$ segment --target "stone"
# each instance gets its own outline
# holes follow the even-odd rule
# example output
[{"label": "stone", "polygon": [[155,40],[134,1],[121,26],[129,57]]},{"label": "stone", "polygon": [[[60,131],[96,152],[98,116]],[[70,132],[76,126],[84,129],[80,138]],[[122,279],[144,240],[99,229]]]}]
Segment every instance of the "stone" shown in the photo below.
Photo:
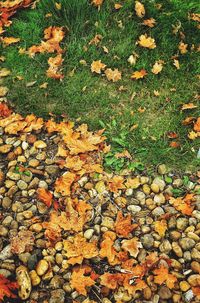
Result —
[{"label": "stone", "polygon": [[196,244],[194,240],[187,237],[181,239],[180,238],[179,243],[183,250],[188,250],[192,249],[195,245]]},{"label": "stone", "polygon": [[190,276],[189,276],[187,280],[189,284],[193,287],[198,286],[200,285],[200,274],[194,274]]},{"label": "stone", "polygon": [[31,284],[31,280],[26,267],[21,265],[16,270],[16,277],[19,287],[18,294],[21,299],[24,300],[28,299],[30,295],[32,288]]},{"label": "stone", "polygon": [[9,209],[12,203],[12,200],[8,197],[4,197],[2,201],[2,207],[5,209]]},{"label": "stone", "polygon": [[151,185],[151,190],[155,193],[159,193],[160,189],[158,185],[153,183]]},{"label": "stone", "polygon": [[193,248],[191,252],[191,258],[195,260],[200,262],[200,251],[195,248]]},{"label": "stone", "polygon": [[137,213],[141,211],[141,207],[137,205],[129,205],[127,208],[130,212],[135,213]]},{"label": "stone", "polygon": [[158,173],[161,175],[163,175],[167,173],[167,168],[165,164],[162,164],[158,166]]},{"label": "stone", "polygon": [[172,242],[172,248],[175,254],[180,258],[183,256],[183,253],[181,248],[178,244],[177,242]]},{"label": "stone", "polygon": [[166,286],[161,286],[158,292],[158,296],[159,295],[161,299],[166,300],[170,299],[172,297],[172,293],[168,287]]},{"label": "stone", "polygon": [[28,164],[30,166],[36,168],[38,165],[39,167],[40,162],[36,159],[31,159]]},{"label": "stone", "polygon": [[152,235],[150,234],[145,234],[141,239],[142,245],[143,243],[144,248],[148,249],[153,247],[154,241],[154,239]]},{"label": "stone", "polygon": [[114,220],[112,218],[108,217],[104,217],[103,216],[101,225],[108,228],[109,229],[113,230],[114,228]]},{"label": "stone", "polygon": [[62,289],[57,289],[50,292],[50,298],[49,303],[64,303],[65,301],[65,291]]},{"label": "stone", "polygon": [[59,168],[57,165],[49,165],[45,167],[46,172],[51,175],[55,175],[58,174],[60,169]]},{"label": "stone", "polygon": [[44,141],[40,140],[38,140],[34,142],[34,147],[38,149],[43,149],[47,147],[47,145]]},{"label": "stone", "polygon": [[181,281],[179,285],[180,285],[180,289],[184,292],[185,292],[190,289],[190,286],[188,282],[186,281]]},{"label": "stone", "polygon": [[20,174],[18,173],[12,172],[14,171],[10,171],[7,173],[7,177],[12,180],[15,181],[21,180],[20,179]]},{"label": "stone", "polygon": [[39,261],[36,267],[36,271],[39,276],[40,276],[44,275],[47,271],[49,267],[48,262],[45,260],[43,259]]},{"label": "stone", "polygon": [[159,247],[160,251],[166,254],[167,254],[172,250],[172,246],[170,242],[168,241],[170,240],[164,239],[160,245]]},{"label": "stone", "polygon": [[157,205],[161,205],[165,203],[165,197],[161,192],[160,194],[156,194],[154,197],[154,201]]},{"label": "stone", "polygon": [[8,235],[8,229],[2,225],[0,225],[0,237],[4,237]]},{"label": "stone", "polygon": [[157,207],[153,209],[152,214],[155,218],[155,216],[160,216],[164,214],[164,211],[162,207]]},{"label": "stone", "polygon": [[89,240],[90,239],[92,238],[94,231],[93,229],[87,229],[84,233],[84,237]]},{"label": "stone", "polygon": [[0,275],[2,275],[7,278],[13,274],[8,270],[6,269],[0,269]]},{"label": "stone", "polygon": [[156,177],[153,181],[152,185],[153,184],[158,185],[160,191],[163,191],[165,187],[165,185],[166,185],[164,180],[158,177]]},{"label": "stone", "polygon": [[53,289],[57,289],[62,287],[64,283],[64,280],[61,276],[57,275],[53,275],[55,276],[51,279],[50,283],[50,287]]},{"label": "stone", "polygon": [[191,264],[191,269],[196,273],[200,274],[200,263],[196,261],[193,261]]},{"label": "stone", "polygon": [[20,190],[24,190],[27,189],[28,186],[26,182],[22,180],[19,180],[17,183],[17,185]]},{"label": "stone", "polygon": [[7,153],[11,150],[12,146],[12,144],[3,144],[5,145],[1,145],[0,148],[0,154],[3,153],[1,154],[6,154]]},{"label": "stone", "polygon": [[197,220],[200,220],[200,211],[198,210],[194,210],[192,214]]},{"label": "stone", "polygon": [[36,271],[35,270],[31,270],[33,271],[30,271],[29,275],[30,275],[32,285],[35,286],[39,285],[41,281],[41,278],[38,276]]},{"label": "stone", "polygon": [[183,184],[183,183],[182,179],[178,178],[173,181],[173,186],[177,188],[181,187]]},{"label": "stone", "polygon": [[187,218],[181,217],[179,217],[176,222],[177,229],[181,230],[185,230],[188,225],[189,222]]}]

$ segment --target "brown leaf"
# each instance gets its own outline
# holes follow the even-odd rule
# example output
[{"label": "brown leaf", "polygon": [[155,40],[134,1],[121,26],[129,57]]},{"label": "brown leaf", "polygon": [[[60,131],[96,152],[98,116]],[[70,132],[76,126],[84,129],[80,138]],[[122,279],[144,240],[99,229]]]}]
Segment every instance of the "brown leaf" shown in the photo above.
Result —
[{"label": "brown leaf", "polygon": [[151,28],[153,28],[155,26],[156,22],[157,21],[153,18],[149,18],[149,19],[144,20],[142,24],[147,26]]},{"label": "brown leaf", "polygon": [[113,70],[109,68],[108,67],[105,71],[105,74],[109,82],[110,81],[116,82],[120,80],[121,80],[121,72],[117,69],[116,68]]},{"label": "brown leaf", "polygon": [[154,277],[154,281],[155,283],[160,285],[164,283],[166,283],[167,287],[171,288],[170,289],[174,288],[176,281],[177,283],[177,278],[172,274],[169,273],[167,268],[166,268],[162,265],[160,268],[156,269],[153,271],[155,275]]},{"label": "brown leaf", "polygon": [[135,237],[129,240],[123,240],[122,243],[122,249],[123,249],[128,252],[129,252],[130,256],[134,257],[135,258],[136,258],[139,252],[139,248],[142,248],[141,242],[138,242],[138,238]]},{"label": "brown leaf", "polygon": [[117,235],[122,236],[126,238],[127,238],[132,231],[137,228],[138,225],[136,224],[132,224],[131,219],[131,214],[128,214],[128,215],[124,217],[122,212],[120,211],[118,211],[118,212],[115,224],[115,228]]},{"label": "brown leaf", "polygon": [[165,235],[165,233],[167,229],[167,224],[166,220],[162,219],[164,220],[159,221],[155,221],[154,224],[154,228],[157,233],[162,237],[166,236]]},{"label": "brown leaf", "polygon": [[198,106],[193,103],[185,103],[187,104],[183,104],[181,110],[185,110],[197,108]]},{"label": "brown leaf", "polygon": [[40,188],[37,190],[38,198],[38,199],[47,205],[47,207],[50,207],[52,204],[53,198],[53,194],[51,192],[44,188]]},{"label": "brown leaf", "polygon": [[75,289],[78,293],[85,296],[87,295],[87,291],[86,287],[89,287],[95,284],[95,281],[90,278],[89,276],[85,276],[85,269],[79,268],[78,270],[74,270],[71,276],[71,282],[70,280],[71,287]]},{"label": "brown leaf", "polygon": [[8,279],[2,275],[0,273],[0,301],[3,302],[3,299],[4,301],[5,297],[10,298],[15,298],[17,297],[12,291],[18,288],[18,283],[16,282],[12,282]]}]

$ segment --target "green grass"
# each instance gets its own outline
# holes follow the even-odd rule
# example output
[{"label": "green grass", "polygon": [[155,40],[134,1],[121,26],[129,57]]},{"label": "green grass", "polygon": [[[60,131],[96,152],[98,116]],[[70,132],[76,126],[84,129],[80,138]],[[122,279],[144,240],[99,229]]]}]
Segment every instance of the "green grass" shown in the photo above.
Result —
[{"label": "green grass", "polygon": [[[97,129],[104,125],[107,129],[106,133],[115,151],[127,148],[132,154],[135,161],[139,161],[148,166],[164,163],[175,169],[181,170],[194,169],[200,164],[197,155],[199,144],[199,139],[191,141],[186,137],[191,127],[183,127],[180,122],[187,116],[198,116],[198,109],[185,112],[180,110],[182,104],[189,102],[197,103],[198,81],[197,76],[200,72],[199,57],[197,51],[190,51],[186,54],[178,56],[181,67],[178,71],[173,65],[171,57],[178,54],[178,45],[181,40],[180,35],[172,34],[172,25],[180,24],[180,30],[185,36],[184,43],[188,43],[190,49],[193,43],[197,47],[198,32],[195,21],[188,20],[188,12],[197,13],[199,8],[199,0],[188,1],[184,3],[180,0],[168,1],[143,1],[146,9],[146,18],[152,17],[156,19],[157,25],[151,29],[142,25],[142,20],[135,15],[133,0],[121,1],[123,8],[115,12],[114,5],[115,1],[105,0],[99,12],[85,0],[60,0],[62,7],[61,11],[56,9],[53,0],[42,0],[34,11],[29,9],[18,12],[13,19],[13,25],[7,29],[6,35],[20,37],[22,42],[6,48],[0,47],[0,51],[7,59],[1,66],[9,68],[13,73],[3,81],[10,88],[8,99],[12,101],[18,111],[24,114],[32,112],[47,117],[50,111],[60,115],[64,112],[72,119],[81,118],[82,122],[88,123],[91,129]],[[51,55],[36,55],[34,59],[18,53],[20,47],[27,48],[35,44],[39,44],[43,37],[43,30],[50,25],[64,26],[69,31],[61,46],[65,49],[63,71],[65,77],[62,82],[46,78],[45,73],[48,66],[47,60]],[[118,68],[122,73],[122,80],[116,83],[108,82],[104,76],[92,74],[90,70],[91,61],[101,59],[109,68]],[[143,49],[135,44],[139,36],[145,33],[155,38],[157,46],[154,50]],[[170,130],[178,133],[181,146],[178,150],[169,147],[169,140],[166,135]],[[134,81],[130,79],[132,72],[145,67],[149,75],[143,80]],[[165,60],[164,70],[158,75],[152,75],[151,70],[152,66],[156,60]],[[134,68],[126,61],[133,51],[137,52],[139,58]],[[88,44],[95,34],[101,34],[104,38],[98,46]],[[43,82],[48,82],[47,89],[38,88]],[[88,66],[81,66],[79,60],[85,60]],[[33,81],[37,82],[32,86],[27,88],[26,84]],[[106,46],[109,50],[108,54],[104,53],[102,46]],[[155,98],[153,90],[158,90],[160,95]],[[146,108],[144,113],[137,112],[140,107]],[[156,3],[161,3],[162,7],[159,11],[156,7]],[[135,124],[139,125],[134,131],[129,129]],[[52,17],[45,18],[46,13],[52,13]],[[124,86],[125,90],[120,92],[119,86]],[[23,80],[19,81],[16,76],[22,76]]]}]

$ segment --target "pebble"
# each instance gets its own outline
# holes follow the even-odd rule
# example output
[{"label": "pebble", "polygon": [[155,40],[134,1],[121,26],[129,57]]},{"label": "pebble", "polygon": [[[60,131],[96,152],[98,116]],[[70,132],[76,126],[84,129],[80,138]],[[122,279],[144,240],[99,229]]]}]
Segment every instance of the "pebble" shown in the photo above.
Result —
[{"label": "pebble", "polygon": [[200,262],[200,251],[195,248],[193,248],[191,252],[191,255],[192,259],[193,259]]},{"label": "pebble", "polygon": [[181,230],[185,230],[188,225],[188,223],[189,223],[187,218],[181,217],[177,219],[177,224],[176,222],[177,228],[177,229]]},{"label": "pebble", "polygon": [[194,210],[192,214],[197,220],[200,220],[200,210]]},{"label": "pebble", "polygon": [[2,201],[2,207],[5,209],[9,209],[12,203],[12,200],[8,197],[4,197]]},{"label": "pebble", "polygon": [[190,284],[186,281],[181,281],[179,285],[180,285],[180,289],[184,292],[185,292],[190,289]]},{"label": "pebble", "polygon": [[172,293],[168,287],[166,286],[161,286],[158,292],[158,296],[159,295],[161,299],[166,300],[170,299],[172,297]]},{"label": "pebble", "polygon": [[177,242],[172,242],[172,248],[175,254],[180,258],[183,256],[183,253],[181,248],[178,244]]},{"label": "pebble", "polygon": [[177,188],[181,187],[183,184],[183,183],[182,179],[178,178],[173,181],[173,186]]},{"label": "pebble", "polygon": [[166,185],[164,180],[158,177],[156,177],[153,181],[152,185],[153,184],[158,185],[160,191],[163,191],[165,187],[165,185]]},{"label": "pebble", "polygon": [[151,185],[151,190],[155,193],[159,193],[160,189],[158,185],[153,183]]},{"label": "pebble", "polygon": [[35,270],[31,270],[33,271],[30,271],[29,275],[30,275],[32,285],[35,286],[39,285],[41,281],[41,278],[38,276],[36,271]]},{"label": "pebble", "polygon": [[34,142],[34,147],[38,149],[43,149],[47,147],[47,145],[44,141],[40,140],[38,140]]},{"label": "pebble", "polygon": [[84,237],[89,240],[91,239],[94,233],[94,229],[89,229],[84,232]]},{"label": "pebble", "polygon": [[136,213],[140,212],[142,208],[140,206],[134,205],[129,205],[127,208],[130,212],[135,213]]},{"label": "pebble", "polygon": [[36,267],[36,271],[39,276],[40,276],[44,275],[47,271],[49,267],[48,262],[45,260],[43,259],[39,261]]},{"label": "pebble", "polygon": [[57,289],[50,292],[50,298],[49,303],[64,303],[65,301],[65,291],[62,289]]},{"label": "pebble", "polygon": [[195,242],[194,240],[187,237],[181,239],[180,238],[179,243],[183,250],[189,250],[194,247],[196,243]]},{"label": "pebble", "polygon": [[18,188],[21,190],[25,190],[28,186],[26,182],[22,180],[19,180],[17,183]]},{"label": "pebble", "polygon": [[197,286],[199,286],[200,284],[200,274],[194,274],[190,276],[189,276],[187,281],[188,281],[189,284],[194,287]]},{"label": "pebble", "polygon": [[7,173],[7,177],[10,179],[14,181],[16,181],[20,180],[20,174],[16,173],[12,171],[10,171]]},{"label": "pebble", "polygon": [[158,173],[162,175],[166,174],[167,172],[167,168],[165,164],[162,164],[158,166]]},{"label": "pebble", "polygon": [[57,275],[53,275],[55,276],[51,279],[50,284],[49,284],[52,289],[57,289],[62,287],[64,283],[64,280],[61,276]]},{"label": "pebble", "polygon": [[155,216],[160,216],[164,214],[165,213],[162,207],[157,207],[152,211],[152,215]]},{"label": "pebble", "polygon": [[4,237],[7,236],[8,233],[8,229],[2,225],[0,225],[0,237]]},{"label": "pebble", "polygon": [[59,167],[56,165],[48,165],[50,166],[46,166],[45,169],[47,173],[51,175],[55,175],[59,173]]},{"label": "pebble", "polygon": [[165,203],[165,197],[161,192],[160,194],[156,194],[154,197],[154,201],[157,205],[161,205]]},{"label": "pebble", "polygon": [[13,274],[8,270],[6,269],[0,269],[0,275],[2,275],[7,278]]},{"label": "pebble", "polygon": [[19,287],[18,294],[21,299],[24,300],[28,299],[30,295],[32,288],[31,284],[31,280],[28,272],[26,267],[21,265],[16,270],[16,277]]},{"label": "pebble", "polygon": [[142,245],[143,243],[144,248],[148,249],[152,248],[154,243],[154,239],[152,235],[150,234],[145,234],[141,239]]}]

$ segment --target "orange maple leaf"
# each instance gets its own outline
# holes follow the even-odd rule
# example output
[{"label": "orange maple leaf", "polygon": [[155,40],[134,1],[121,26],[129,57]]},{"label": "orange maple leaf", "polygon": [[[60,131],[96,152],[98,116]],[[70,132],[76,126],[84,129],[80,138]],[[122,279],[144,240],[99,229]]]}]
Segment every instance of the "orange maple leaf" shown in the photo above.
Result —
[{"label": "orange maple leaf", "polygon": [[137,80],[140,79],[144,78],[148,73],[147,73],[145,69],[141,69],[140,71],[136,71],[132,74],[131,79]]},{"label": "orange maple leaf", "polygon": [[105,71],[106,79],[107,77],[108,81],[111,81],[116,82],[120,80],[121,80],[121,72],[117,69],[116,68],[113,70],[109,68],[108,67]]},{"label": "orange maple leaf", "polygon": [[191,216],[194,209],[194,205],[193,207],[192,204],[194,200],[194,194],[187,194],[184,198],[182,197],[175,198],[171,197],[170,200],[170,201],[176,209],[182,213],[182,214],[186,215]]},{"label": "orange maple leaf", "polygon": [[122,176],[114,176],[110,181],[109,179],[108,187],[111,192],[117,193],[118,191],[118,190],[126,188],[125,187],[124,183],[123,185],[124,179]]},{"label": "orange maple leaf", "polygon": [[63,196],[69,196],[71,192],[71,186],[75,180],[76,178],[76,174],[69,172],[65,172],[61,177],[56,180],[55,185],[55,190]]},{"label": "orange maple leaf", "polygon": [[10,110],[8,106],[5,102],[1,102],[0,105],[0,117],[4,117],[2,118],[10,116],[12,112],[12,110]]},{"label": "orange maple leaf", "polygon": [[194,125],[194,131],[199,132],[200,132],[200,118],[199,116],[195,124]]},{"label": "orange maple leaf", "polygon": [[47,207],[50,207],[52,204],[53,198],[53,194],[51,192],[44,188],[40,188],[37,190],[38,198],[38,199],[47,205]]},{"label": "orange maple leaf", "polygon": [[124,217],[122,212],[120,210],[117,214],[117,216],[115,224],[115,228],[116,232],[119,236],[123,236],[123,237],[127,238],[129,234],[130,233],[139,225],[135,224],[132,224],[131,221],[131,214],[128,214],[128,215]]},{"label": "orange maple leaf", "polygon": [[114,290],[118,288],[118,287],[123,285],[124,280],[125,276],[124,274],[116,273],[113,274],[109,273],[104,273],[104,274],[100,276],[100,284],[107,287],[108,288]]},{"label": "orange maple leaf", "polygon": [[141,291],[149,286],[142,280],[140,279],[139,278],[135,280],[134,285],[130,284],[130,279],[127,275],[125,282],[124,283],[124,287],[128,292],[129,294],[134,295],[135,295],[136,291]]},{"label": "orange maple leaf", "polygon": [[91,3],[95,6],[99,8],[100,8],[100,7],[103,3],[104,0],[92,0]]},{"label": "orange maple leaf", "polygon": [[70,283],[72,288],[74,288],[78,293],[83,295],[85,296],[87,295],[87,291],[86,287],[89,287],[95,284],[95,281],[88,276],[85,276],[85,269],[83,269],[81,268],[76,271],[75,269],[72,274]]},{"label": "orange maple leaf", "polygon": [[103,240],[100,244],[101,250],[100,248],[99,255],[102,258],[107,258],[109,263],[109,264],[114,265],[120,263],[117,257],[117,253],[114,247],[113,247],[115,239],[116,239],[116,235],[114,232],[108,231],[103,234]]},{"label": "orange maple leaf", "polygon": [[73,239],[73,244],[72,242],[68,240],[64,240],[63,242],[64,246],[64,250],[67,252],[65,254],[69,260],[68,261],[69,264],[73,264],[73,265],[77,263],[80,264],[82,263],[83,259],[90,259],[97,256],[98,254],[97,242],[95,241],[91,242],[87,242],[87,241],[82,235],[78,234]]},{"label": "orange maple leaf", "polygon": [[17,289],[18,287],[18,283],[16,282],[12,282],[2,275],[0,273],[0,302],[3,302],[4,298],[5,297],[12,298],[16,298],[16,295],[11,291]]},{"label": "orange maple leaf", "polygon": [[136,258],[139,252],[139,248],[142,248],[141,242],[138,242],[138,238],[135,237],[129,240],[123,240],[122,243],[122,249],[123,249],[128,252],[129,252],[130,256],[134,257],[135,258]]},{"label": "orange maple leaf", "polygon": [[153,18],[148,18],[150,19],[145,19],[142,24],[147,26],[151,28],[153,28],[155,26],[156,22],[157,21]]},{"label": "orange maple leaf", "polygon": [[174,284],[177,282],[177,278],[172,274],[169,273],[167,268],[162,265],[161,267],[154,270],[153,273],[155,274],[154,278],[154,282],[157,284],[162,285],[160,284],[166,283],[167,287],[171,288],[170,289],[174,288]]}]

